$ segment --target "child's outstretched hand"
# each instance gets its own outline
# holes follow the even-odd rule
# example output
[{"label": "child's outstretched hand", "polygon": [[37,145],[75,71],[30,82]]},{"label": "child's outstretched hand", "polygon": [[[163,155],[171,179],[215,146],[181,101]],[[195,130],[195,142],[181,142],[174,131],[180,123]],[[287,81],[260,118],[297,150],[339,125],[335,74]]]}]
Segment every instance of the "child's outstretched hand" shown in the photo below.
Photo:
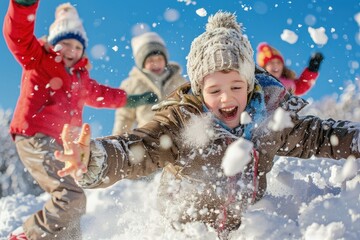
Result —
[{"label": "child's outstretched hand", "polygon": [[58,151],[54,151],[55,158],[65,163],[65,167],[61,170],[58,171],[58,176],[62,177],[70,175],[76,180],[81,179],[83,173],[87,173],[87,166],[89,161],[90,151],[90,145],[91,133],[89,124],[85,123],[82,127],[80,135],[78,139],[75,138],[78,136],[74,136],[72,131],[70,125],[66,124],[64,125],[63,130],[61,136],[63,142],[64,152]]}]

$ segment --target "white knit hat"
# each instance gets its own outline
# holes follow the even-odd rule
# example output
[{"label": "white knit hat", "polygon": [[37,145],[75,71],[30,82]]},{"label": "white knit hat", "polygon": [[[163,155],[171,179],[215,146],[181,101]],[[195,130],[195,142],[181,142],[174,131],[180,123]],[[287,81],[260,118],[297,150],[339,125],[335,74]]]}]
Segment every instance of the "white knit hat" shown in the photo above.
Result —
[{"label": "white knit hat", "polygon": [[150,54],[159,52],[158,53],[162,54],[165,58],[166,64],[168,60],[168,52],[164,41],[157,33],[153,32],[147,32],[132,38],[131,43],[133,54],[137,67],[141,69],[142,68],[146,58],[147,58]]},{"label": "white knit hat", "polygon": [[69,3],[65,3],[58,6],[55,13],[55,21],[51,25],[49,30],[48,41],[50,44],[54,45],[60,41],[64,39],[75,39],[82,43],[83,47],[86,48],[88,43],[88,39],[81,20],[76,9]]},{"label": "white knit hat", "polygon": [[235,70],[239,72],[242,77],[248,81],[248,92],[252,91],[254,87],[254,81],[255,77],[254,73],[255,69],[255,63],[253,57],[254,52],[247,38],[242,35],[242,25],[236,21],[236,15],[226,12],[219,11],[214,15],[209,17],[205,32],[193,40],[190,51],[187,58],[187,72],[189,76],[193,93],[199,96],[203,82],[203,78],[207,75],[222,70]]}]

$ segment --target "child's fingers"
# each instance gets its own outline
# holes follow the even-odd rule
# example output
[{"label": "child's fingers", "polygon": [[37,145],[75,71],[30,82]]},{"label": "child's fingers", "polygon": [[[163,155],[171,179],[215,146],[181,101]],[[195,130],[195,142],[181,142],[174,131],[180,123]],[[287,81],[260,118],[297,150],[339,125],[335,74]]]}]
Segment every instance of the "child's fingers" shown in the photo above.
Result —
[{"label": "child's fingers", "polygon": [[91,137],[91,132],[90,125],[88,123],[84,123],[82,127],[78,142],[80,144],[84,146],[89,146]]},{"label": "child's fingers", "polygon": [[72,175],[74,179],[80,179],[82,176],[82,174],[87,172],[87,168],[81,163],[76,163],[78,164],[66,164],[64,168],[58,171],[57,173],[60,177],[64,177],[68,175]]},{"label": "child's fingers", "polygon": [[60,177],[64,177],[70,175],[75,171],[76,171],[75,167],[73,166],[71,166],[67,168],[64,168],[58,171],[57,173]]},{"label": "child's fingers", "polygon": [[64,154],[63,152],[56,150],[54,153],[55,158],[60,161],[63,162],[67,162],[71,164],[77,163],[77,160],[73,158],[75,157],[72,155]]},{"label": "child's fingers", "polygon": [[64,151],[67,152],[71,151],[71,145],[73,141],[71,133],[69,124],[64,124],[61,135],[61,138],[63,142]]}]

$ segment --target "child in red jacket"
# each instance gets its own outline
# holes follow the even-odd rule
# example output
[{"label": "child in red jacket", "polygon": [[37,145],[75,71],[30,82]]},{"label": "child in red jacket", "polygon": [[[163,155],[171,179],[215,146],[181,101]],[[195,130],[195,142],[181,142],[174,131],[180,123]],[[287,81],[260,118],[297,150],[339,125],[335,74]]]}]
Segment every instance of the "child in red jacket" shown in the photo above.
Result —
[{"label": "child in red jacket", "polygon": [[324,56],[320,53],[315,53],[311,58],[309,62],[309,66],[303,71],[299,78],[297,78],[295,72],[294,72],[285,66],[283,57],[279,51],[268,44],[264,42],[258,45],[257,50],[257,64],[266,70],[271,74],[281,81],[281,82],[289,91],[298,96],[304,95],[311,89],[318,77],[318,72]]},{"label": "child in red jacket", "polygon": [[36,12],[39,4],[39,0],[10,0],[8,11],[4,20],[3,33],[9,49],[23,68],[20,94],[10,127],[10,132],[14,138],[20,159],[42,189],[51,194],[51,198],[47,201],[42,210],[30,216],[19,230],[20,234],[12,234],[9,239],[81,239],[80,220],[86,209],[86,198],[82,189],[77,186],[70,177],[59,178],[56,172],[64,166],[53,159],[53,151],[62,149],[61,131],[65,122],[70,124],[75,135],[83,122],[82,112],[85,105],[98,108],[134,107],[143,104],[156,102],[156,96],[152,93],[128,96],[125,91],[118,88],[111,88],[101,84],[90,78],[87,68],[88,59],[83,55],[88,43],[88,39],[81,20],[75,8],[68,3],[60,5],[55,11],[55,21],[50,26],[46,44],[34,37],[34,27]]}]

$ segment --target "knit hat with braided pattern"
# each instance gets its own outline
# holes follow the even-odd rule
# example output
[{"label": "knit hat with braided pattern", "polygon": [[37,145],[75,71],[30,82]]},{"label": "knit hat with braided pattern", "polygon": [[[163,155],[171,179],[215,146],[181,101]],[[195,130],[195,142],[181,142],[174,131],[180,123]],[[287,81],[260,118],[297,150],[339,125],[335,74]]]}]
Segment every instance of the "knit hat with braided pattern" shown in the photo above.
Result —
[{"label": "knit hat with braided pattern", "polygon": [[254,52],[247,38],[242,33],[242,25],[237,22],[234,14],[220,11],[209,17],[205,32],[193,40],[190,51],[188,55],[187,66],[187,70],[194,94],[199,95],[203,84],[204,77],[217,71],[226,70],[237,70],[241,76],[248,81],[248,93],[253,90],[255,77],[254,73],[255,69],[255,63],[253,57]]}]

